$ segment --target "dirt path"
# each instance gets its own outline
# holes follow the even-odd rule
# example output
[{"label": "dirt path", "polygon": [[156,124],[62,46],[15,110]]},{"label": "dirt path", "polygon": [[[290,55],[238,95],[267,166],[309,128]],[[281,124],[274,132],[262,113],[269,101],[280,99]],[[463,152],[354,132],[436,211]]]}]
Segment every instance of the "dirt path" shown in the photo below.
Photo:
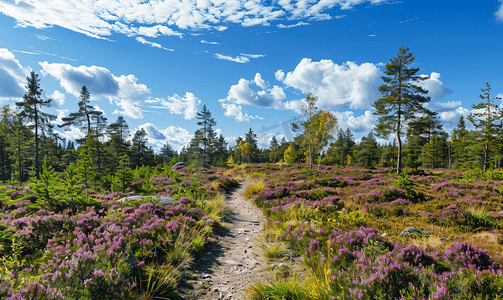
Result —
[{"label": "dirt path", "polygon": [[[260,250],[255,244],[258,240],[258,234],[262,228],[261,224],[265,220],[261,210],[245,199],[243,194],[250,181],[242,181],[238,187],[230,189],[226,196],[225,203],[231,211],[227,216],[223,224],[225,228],[219,231],[215,240],[207,244],[204,251],[195,260],[193,269],[194,279],[192,283],[194,289],[190,294],[197,299],[244,299],[244,290],[252,283],[258,280],[261,274],[260,270],[263,265],[260,255]],[[193,299],[187,297],[184,299]]]}]

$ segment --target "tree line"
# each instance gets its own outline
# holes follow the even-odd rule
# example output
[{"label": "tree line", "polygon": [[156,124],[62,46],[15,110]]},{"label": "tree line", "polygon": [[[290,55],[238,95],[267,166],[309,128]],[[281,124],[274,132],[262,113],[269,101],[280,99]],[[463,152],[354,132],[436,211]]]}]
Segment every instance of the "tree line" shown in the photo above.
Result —
[{"label": "tree line", "polygon": [[[384,84],[379,87],[381,97],[373,103],[379,121],[373,130],[356,142],[350,129],[339,129],[337,120],[331,112],[316,107],[317,97],[311,94],[307,95],[300,114],[291,124],[291,129],[298,134],[292,142],[272,136],[269,148],[263,149],[259,147],[256,133],[251,129],[236,141],[236,145],[230,146],[223,136],[215,132],[216,122],[205,104],[196,117],[199,126],[190,142],[177,153],[168,142],[157,153],[148,145],[147,134],[144,129],[137,130],[131,140],[129,128],[125,119],[120,115],[115,122],[108,124],[105,116],[90,103],[90,91],[83,85],[79,98],[78,110],[63,118],[59,127],[66,130],[76,127],[81,130],[83,137],[74,141],[67,141],[54,131],[56,116],[47,113],[42,109],[51,106],[51,99],[42,99],[39,75],[32,71],[27,78],[26,92],[22,100],[16,103],[17,111],[5,106],[0,112],[0,180],[14,179],[20,182],[39,177],[42,167],[42,160],[57,172],[63,172],[70,166],[84,176],[85,180],[102,181],[126,169],[136,169],[142,166],[156,166],[171,165],[177,162],[222,166],[229,163],[307,163],[311,169],[317,164],[347,166],[378,167],[395,167],[398,173],[403,167],[416,168],[444,168],[455,169],[478,168],[484,170],[501,168],[503,153],[503,123],[502,112],[491,96],[489,83],[481,90],[480,103],[472,106],[473,110],[467,117],[461,116],[456,127],[450,134],[444,131],[437,112],[430,110],[426,104],[430,101],[426,91],[417,84],[428,77],[417,75],[419,68],[411,67],[415,58],[408,48],[401,47],[398,54],[386,64],[383,78]],[[381,144],[377,143],[376,137],[384,138],[393,142]],[[469,129],[467,121],[471,123],[474,129]]]}]

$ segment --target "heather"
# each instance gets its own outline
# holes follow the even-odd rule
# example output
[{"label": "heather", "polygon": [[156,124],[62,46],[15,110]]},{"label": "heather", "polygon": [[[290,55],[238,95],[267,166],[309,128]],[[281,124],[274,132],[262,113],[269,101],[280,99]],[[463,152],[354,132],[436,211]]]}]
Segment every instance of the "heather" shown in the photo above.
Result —
[{"label": "heather", "polygon": [[[121,173],[116,173],[110,181],[105,181],[100,185],[76,179],[70,167],[64,174],[57,173],[45,164],[39,180],[32,178],[29,183],[22,185],[14,179],[0,187],[0,299],[111,299],[166,298],[175,293],[176,288],[183,276],[182,268],[189,265],[194,256],[202,250],[209,235],[220,226],[223,209],[223,193],[237,182],[232,173],[224,175],[225,168],[204,169],[182,166],[172,169],[167,165],[163,167],[141,167],[131,171],[129,182],[121,180]],[[120,199],[134,195],[147,196],[139,200],[120,201]],[[159,203],[160,196],[173,198],[174,202],[167,204]],[[113,182],[122,185],[121,190],[113,189]]]},{"label": "heather", "polygon": [[[501,232],[503,204],[501,173],[497,171],[485,172],[442,170],[428,171],[404,169],[399,176],[390,168],[367,169],[352,167],[322,166],[313,170],[294,165],[289,167],[258,166],[266,175],[260,177],[260,182],[250,186],[247,197],[263,209],[268,219],[264,232],[266,243],[283,250],[272,264],[282,263],[282,268],[271,268],[270,281],[254,284],[249,290],[250,299],[498,299],[503,297],[502,263],[503,259],[503,236]],[[417,228],[425,233],[401,233],[408,228]]]}]

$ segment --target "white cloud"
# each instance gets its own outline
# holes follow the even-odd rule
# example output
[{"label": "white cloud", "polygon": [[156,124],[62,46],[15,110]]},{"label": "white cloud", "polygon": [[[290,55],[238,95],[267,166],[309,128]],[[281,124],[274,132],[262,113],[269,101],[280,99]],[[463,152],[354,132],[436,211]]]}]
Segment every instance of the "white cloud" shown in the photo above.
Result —
[{"label": "white cloud", "polygon": [[322,60],[318,62],[314,62],[310,59],[304,57],[293,72],[288,72],[284,77],[282,71],[276,72],[276,78],[280,78],[287,85],[295,88],[306,94],[311,93],[318,97],[318,107],[324,108],[348,106],[352,109],[357,108],[369,108],[371,104],[376,97],[377,85],[377,81],[380,75],[380,69],[371,63],[364,63],[360,65],[353,62],[347,62],[339,65],[329,60]]},{"label": "white cloud", "polygon": [[[498,7],[498,9],[495,13],[495,15],[498,21],[503,21],[503,3]],[[498,0],[501,2],[503,2],[503,1],[503,0]]]},{"label": "white cloud", "polygon": [[58,114],[55,120],[51,121],[52,124],[59,125],[63,124],[63,122],[62,118],[66,117],[66,114],[70,111],[66,109],[57,109],[55,110],[59,113]]},{"label": "white cloud", "polygon": [[259,137],[257,141],[259,145],[259,147],[265,149],[270,147],[270,144],[273,137],[276,136],[276,138],[278,141],[279,143],[284,137],[286,138],[283,134],[269,133],[265,134],[263,134]]},{"label": "white cloud", "polygon": [[224,115],[228,117],[232,117],[236,119],[238,121],[244,121],[249,122],[250,119],[263,119],[263,118],[256,115],[257,116],[251,116],[246,113],[243,113],[241,105],[237,105],[232,103],[221,103],[222,107],[226,110],[225,111]]},{"label": "white cloud", "polygon": [[57,135],[59,135],[67,140],[72,140],[74,141],[78,139],[83,137],[82,132],[80,129],[74,126],[70,126],[70,127],[64,130],[55,130],[53,131],[59,134]]},{"label": "white cloud", "polygon": [[35,37],[40,40],[49,40],[60,41],[62,40],[51,38],[46,36],[38,35],[36,35],[32,37]]},{"label": "white cloud", "polygon": [[43,73],[52,75],[60,81],[60,85],[66,90],[66,92],[78,97],[83,85],[87,87],[90,93],[92,99],[100,99],[104,97],[108,98],[113,105],[114,103],[122,109],[122,111],[117,110],[113,113],[121,113],[127,116],[136,119],[144,118],[140,107],[145,103],[144,95],[151,93],[146,85],[138,83],[138,79],[133,75],[127,75],[115,76],[106,68],[95,66],[84,66],[74,67],[68,64],[41,62],[40,64],[43,69]]},{"label": "white cloud", "polygon": [[54,26],[58,26],[96,38],[105,38],[115,33],[122,33],[130,36],[139,35],[150,37],[156,37],[160,35],[175,36],[182,36],[182,34],[170,28],[175,26],[180,29],[200,30],[204,29],[222,31],[228,28],[227,23],[235,23],[245,27],[250,26],[269,26],[273,21],[282,20],[326,20],[343,17],[343,15],[333,16],[328,12],[336,6],[343,10],[353,9],[357,5],[368,3],[374,4],[384,2],[384,0],[342,0],[300,1],[282,0],[270,2],[233,0],[225,1],[159,1],[155,0],[137,1],[102,0],[97,1],[79,0],[18,0],[14,1],[0,0],[0,11],[5,15],[15,18],[19,27],[33,27],[41,29]]},{"label": "white cloud", "polygon": [[[260,74],[257,73],[254,80],[248,80],[241,78],[237,85],[232,85],[228,93],[228,96],[224,99],[219,100],[219,102],[229,102],[237,104],[242,104],[260,107],[273,108],[283,110],[284,106],[281,102],[281,100],[287,97],[280,86],[273,86],[273,88],[265,89],[271,85],[262,79]],[[257,92],[256,92],[249,86],[255,84],[263,89]]]},{"label": "white cloud", "polygon": [[152,47],[153,47],[169,51],[174,51],[173,49],[169,49],[164,47],[161,45],[157,43],[148,41],[146,40],[142,37],[136,37],[136,40],[141,43],[144,44],[146,44]]},{"label": "white cloud", "polygon": [[252,58],[260,58],[265,57],[265,55],[255,54],[247,54],[241,53],[240,55]]},{"label": "white cloud", "polygon": [[216,57],[219,59],[231,61],[241,63],[245,63],[249,62],[249,58],[242,56],[238,56],[234,58],[234,57],[224,55],[216,53],[215,56]]},{"label": "white cloud", "polygon": [[23,96],[26,91],[25,88],[26,80],[31,70],[28,68],[24,68],[15,57],[13,53],[8,50],[4,48],[0,48],[0,100],[16,99],[18,100]]},{"label": "white cloud", "polygon": [[303,106],[306,104],[304,100],[292,100],[284,103],[285,109],[294,111],[298,113],[299,114],[301,114],[302,105]]},{"label": "white cloud", "polygon": [[366,133],[373,129],[378,120],[377,116],[373,115],[373,111],[365,111],[362,115],[355,117],[355,113],[352,111],[346,111],[344,112],[332,112],[333,115],[335,115],[338,121],[338,126],[344,130],[350,128],[351,132],[356,133]]},{"label": "white cloud", "polygon": [[285,75],[283,71],[281,70],[279,70],[275,72],[275,78],[279,81],[283,81]]},{"label": "white cloud", "polygon": [[201,43],[215,45],[219,45],[219,43],[217,42],[209,42],[205,40],[201,40]]},{"label": "white cloud", "polygon": [[[439,79],[441,75],[438,73],[434,72],[433,71],[427,80],[421,81],[415,84],[417,85],[428,91],[428,96],[430,96],[432,100],[437,100],[442,99],[445,95],[453,93],[452,92],[452,90],[446,87],[445,87],[444,83],[439,80]],[[423,77],[427,75],[422,75]]]},{"label": "white cloud", "polygon": [[55,90],[50,96],[49,94],[49,98],[53,99],[59,107],[63,105],[64,105],[65,101],[65,94],[60,92],[59,90]]},{"label": "white cloud", "polygon": [[181,97],[176,94],[170,97],[166,100],[162,99],[155,102],[160,102],[161,106],[151,106],[151,107],[168,109],[173,114],[184,114],[184,119],[189,120],[195,118],[197,111],[197,105],[202,102],[192,93],[186,92],[185,96]]},{"label": "white cloud", "polygon": [[179,152],[185,144],[186,147],[190,142],[192,136],[186,129],[179,127],[169,126],[164,129],[158,129],[154,124],[148,123],[139,126],[137,130],[142,128],[146,131],[149,144],[153,145],[153,148],[158,151],[167,141],[171,145],[173,149]]},{"label": "white cloud", "polygon": [[266,81],[261,78],[261,74],[260,73],[256,73],[254,80],[255,84],[264,89],[268,88],[270,86],[269,82]]},{"label": "white cloud", "polygon": [[289,25],[279,24],[276,26],[279,28],[283,28],[281,29],[287,28],[291,28],[301,26],[310,25],[310,23],[302,22],[297,22],[299,23]]}]

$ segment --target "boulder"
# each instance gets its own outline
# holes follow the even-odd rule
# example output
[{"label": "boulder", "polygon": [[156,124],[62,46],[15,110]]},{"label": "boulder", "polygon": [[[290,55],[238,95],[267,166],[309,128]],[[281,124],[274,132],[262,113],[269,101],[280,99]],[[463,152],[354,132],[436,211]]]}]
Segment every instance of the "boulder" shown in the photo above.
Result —
[{"label": "boulder", "polygon": [[185,164],[183,163],[185,162],[179,162],[177,163],[176,163],[171,167],[172,169]]},{"label": "boulder", "polygon": [[430,233],[416,228],[411,228],[411,227],[406,229],[398,236],[401,237],[402,237],[406,235],[406,234],[417,233],[425,235],[431,235]]},{"label": "boulder", "polygon": [[164,206],[169,205],[176,201],[178,201],[174,199],[169,197],[159,196],[128,196],[130,197],[125,197],[118,200],[118,202],[138,201],[143,199],[146,198],[156,199],[160,199],[158,204],[161,206]]}]

